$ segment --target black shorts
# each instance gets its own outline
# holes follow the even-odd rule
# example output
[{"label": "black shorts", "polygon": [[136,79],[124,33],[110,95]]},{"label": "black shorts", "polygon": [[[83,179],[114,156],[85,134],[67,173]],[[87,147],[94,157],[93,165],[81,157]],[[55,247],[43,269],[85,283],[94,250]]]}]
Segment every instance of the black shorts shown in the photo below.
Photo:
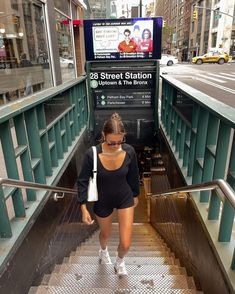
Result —
[{"label": "black shorts", "polygon": [[95,202],[94,207],[94,213],[99,217],[103,218],[107,217],[112,214],[114,208],[115,209],[122,209],[132,207],[134,206],[134,198],[132,197],[127,197],[129,198],[124,200],[126,201],[121,202],[118,204],[114,205],[110,203],[109,204],[105,203],[103,203],[100,201]]}]

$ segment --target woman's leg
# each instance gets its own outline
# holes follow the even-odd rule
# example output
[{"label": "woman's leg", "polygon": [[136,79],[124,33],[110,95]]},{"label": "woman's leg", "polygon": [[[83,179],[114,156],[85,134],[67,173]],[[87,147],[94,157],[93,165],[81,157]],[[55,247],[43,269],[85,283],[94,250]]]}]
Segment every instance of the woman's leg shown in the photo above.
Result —
[{"label": "woman's leg", "polygon": [[130,207],[128,208],[118,209],[119,232],[119,236],[118,255],[119,258],[123,258],[126,254],[128,251],[131,244],[132,235],[133,227],[134,211],[134,207]]},{"label": "woman's leg", "polygon": [[106,249],[107,245],[107,242],[109,237],[111,233],[112,221],[112,214],[107,217],[103,218],[96,215],[96,218],[98,222],[100,228],[100,232],[99,237],[100,245],[103,250]]}]

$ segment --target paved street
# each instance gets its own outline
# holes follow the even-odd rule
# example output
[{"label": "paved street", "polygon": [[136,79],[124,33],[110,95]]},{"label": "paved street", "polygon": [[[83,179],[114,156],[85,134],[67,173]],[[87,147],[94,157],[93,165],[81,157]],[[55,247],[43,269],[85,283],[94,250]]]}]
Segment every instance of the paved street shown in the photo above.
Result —
[{"label": "paved street", "polygon": [[204,64],[200,65],[188,64],[178,64],[171,66],[161,66],[160,71],[162,76],[166,75],[168,76],[172,76],[176,79],[206,94],[230,106],[235,108],[235,63],[228,63],[223,65],[213,64]]}]

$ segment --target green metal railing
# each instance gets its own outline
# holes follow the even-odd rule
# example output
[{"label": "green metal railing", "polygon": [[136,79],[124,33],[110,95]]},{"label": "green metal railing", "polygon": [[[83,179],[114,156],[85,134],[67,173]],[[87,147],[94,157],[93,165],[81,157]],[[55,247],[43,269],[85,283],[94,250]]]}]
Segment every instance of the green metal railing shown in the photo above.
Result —
[{"label": "green metal railing", "polygon": [[[235,109],[226,105],[199,91],[171,77],[162,76],[162,91],[160,117],[160,125],[163,136],[165,137],[174,155],[184,177],[185,181],[188,185],[209,182],[219,179],[224,179],[235,191],[235,138],[234,134],[235,124]],[[208,213],[203,217],[207,227],[208,223],[219,224],[219,231],[218,238],[213,241],[215,245],[218,242],[228,242],[230,254],[234,252],[234,241],[232,234],[235,212],[234,208],[227,199],[222,200],[215,191],[201,191],[196,201],[198,208],[208,207]],[[235,269],[235,262],[233,257],[232,265],[232,269]],[[218,230],[215,225],[213,230]]]},{"label": "green metal railing", "polygon": [[[59,86],[39,93],[27,98],[18,101],[13,104],[4,106],[0,110],[0,137],[2,149],[1,164],[4,168],[2,168],[0,176],[18,180],[55,186],[59,180],[75,152],[78,144],[82,136],[86,129],[88,116],[88,105],[86,91],[86,77],[82,77]],[[32,224],[32,220],[36,215],[49,196],[48,191],[43,191],[37,192],[33,189],[28,189],[23,192],[19,187],[4,187],[0,186],[0,245],[1,251],[0,260],[0,264],[3,264],[12,249],[22,237],[23,232],[26,232]],[[2,175],[5,168],[5,176]]]}]

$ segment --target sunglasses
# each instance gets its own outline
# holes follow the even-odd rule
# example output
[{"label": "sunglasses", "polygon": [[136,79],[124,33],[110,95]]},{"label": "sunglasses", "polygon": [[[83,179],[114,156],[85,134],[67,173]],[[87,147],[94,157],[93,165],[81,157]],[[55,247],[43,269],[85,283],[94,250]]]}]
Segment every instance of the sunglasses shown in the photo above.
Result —
[{"label": "sunglasses", "polygon": [[126,142],[125,138],[121,141],[106,141],[108,140],[105,141],[108,146],[113,146],[120,145]]}]

